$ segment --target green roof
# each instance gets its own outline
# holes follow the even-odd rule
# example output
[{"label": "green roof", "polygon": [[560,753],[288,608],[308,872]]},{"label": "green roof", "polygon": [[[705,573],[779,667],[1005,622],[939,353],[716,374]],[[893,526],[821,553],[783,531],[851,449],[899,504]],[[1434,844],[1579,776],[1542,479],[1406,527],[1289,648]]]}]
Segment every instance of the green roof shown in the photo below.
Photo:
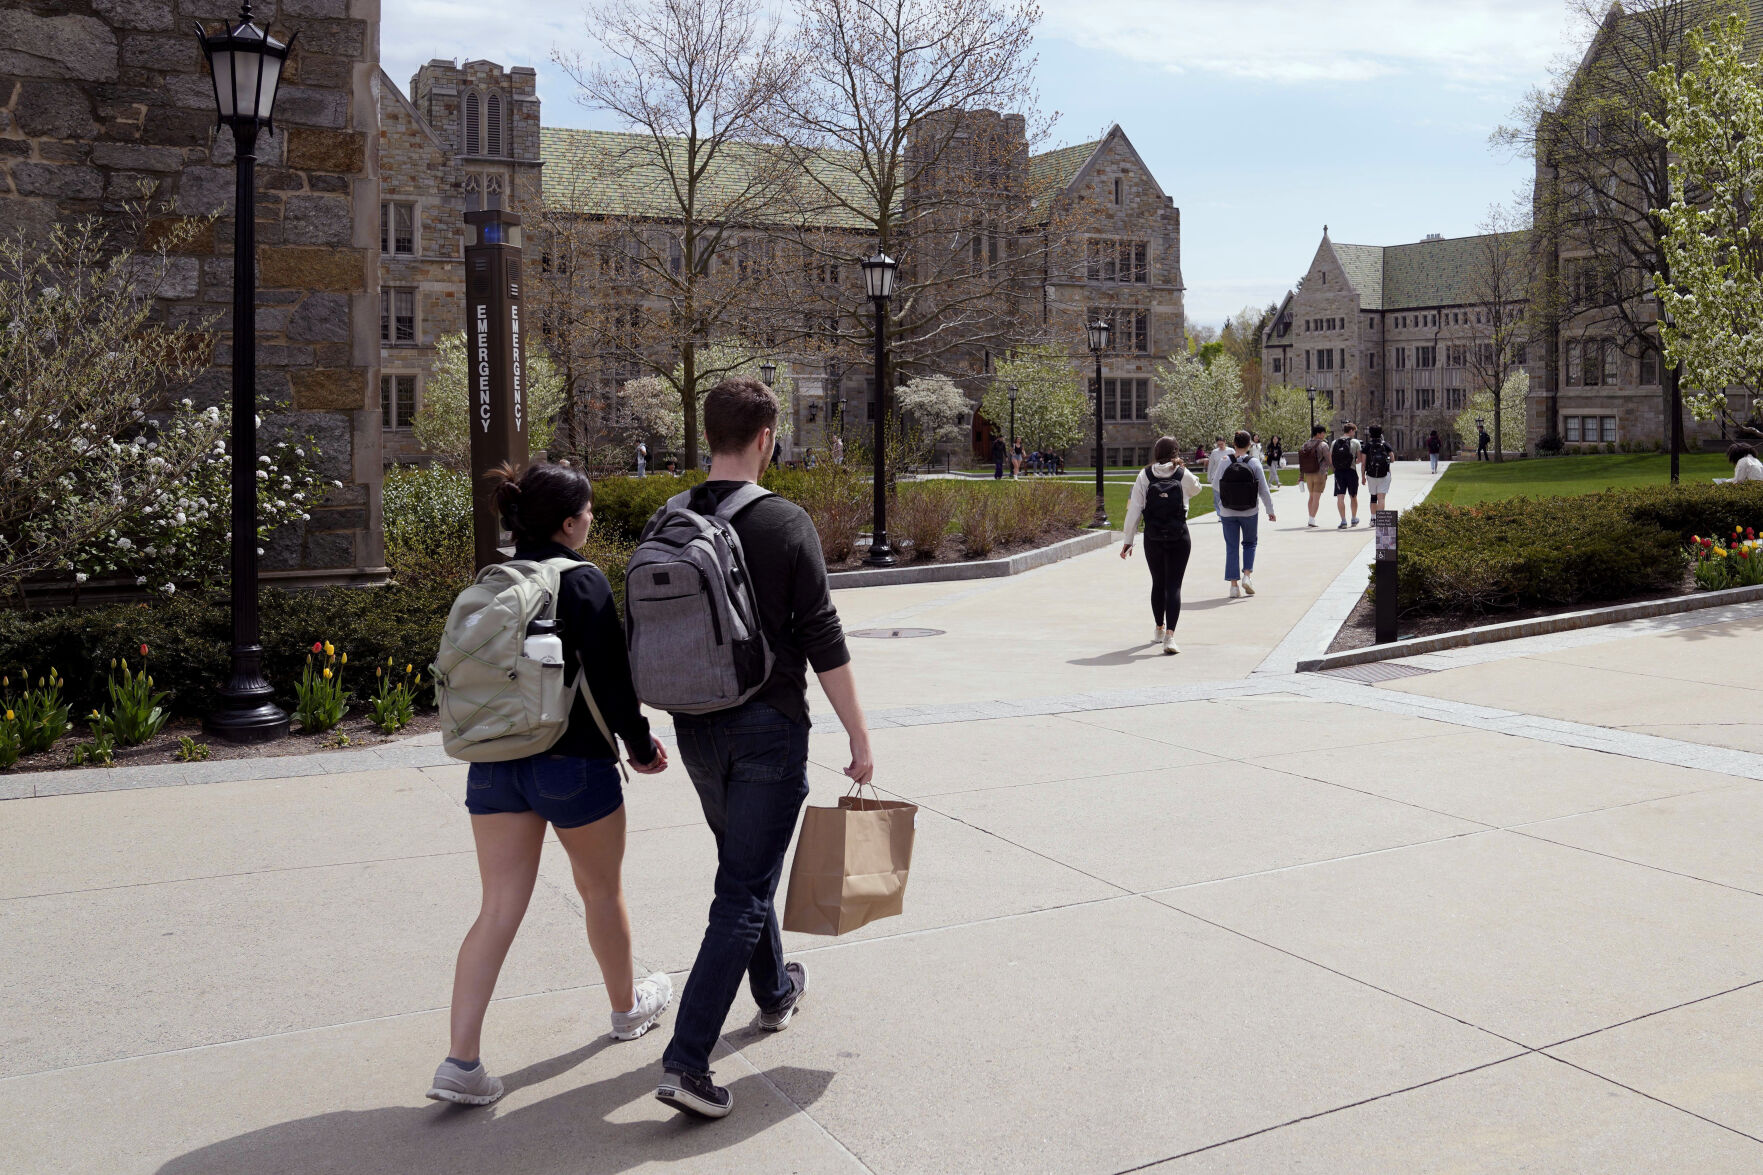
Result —
[{"label": "green roof", "polygon": [[[540,136],[544,202],[552,208],[573,207],[586,214],[668,220],[678,214],[667,171],[655,161],[653,140],[648,134],[541,127]],[[738,144],[729,146],[709,175],[703,205],[711,219],[717,218],[716,209],[742,202],[758,171],[779,157],[763,145]],[[1030,158],[1030,191],[1036,196],[1066,188],[1099,146],[1099,141],[1048,151]],[[856,153],[840,151],[816,155],[815,171],[821,182],[848,203],[862,207],[866,192],[855,171]],[[827,198],[818,185],[796,180],[802,219],[823,227],[861,229],[868,223]]]},{"label": "green roof", "polygon": [[[1386,311],[1474,303],[1485,296],[1476,289],[1477,276],[1483,266],[1490,236],[1480,235],[1384,247],[1330,243],[1351,285],[1360,296],[1361,309]],[[1512,239],[1514,245],[1522,245],[1524,231],[1497,235]]]}]

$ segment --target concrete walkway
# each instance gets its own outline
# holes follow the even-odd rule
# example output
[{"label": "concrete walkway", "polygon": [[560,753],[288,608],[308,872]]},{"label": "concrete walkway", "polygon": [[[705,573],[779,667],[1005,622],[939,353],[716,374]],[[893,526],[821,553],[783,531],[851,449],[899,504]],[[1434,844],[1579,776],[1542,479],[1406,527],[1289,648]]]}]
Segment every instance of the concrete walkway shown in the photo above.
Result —
[{"label": "concrete walkway", "polygon": [[[475,912],[476,880],[457,764],[138,787],[0,803],[0,1092],[10,1111],[0,1170],[10,1172],[936,1172],[1419,1172],[1752,1173],[1763,1168],[1763,734],[1755,640],[1763,609],[1398,662],[1386,681],[1291,675],[1274,656],[1360,556],[1368,535],[1305,530],[1295,490],[1279,524],[1264,530],[1260,596],[1223,600],[1216,524],[1198,523],[1179,658],[1151,654],[1144,564],[1104,552],[1008,581],[841,592],[847,625],[940,628],[942,637],[855,641],[883,786],[922,806],[906,914],[836,940],[787,936],[815,978],[811,1000],[786,1034],[758,1034],[743,995],[715,1066],[738,1103],[731,1119],[707,1126],[673,1119],[650,1097],[666,1032],[615,1045],[565,862],[553,846],[488,1020],[485,1055],[511,1088],[498,1107],[465,1112],[420,1098],[443,1048],[452,953]],[[711,893],[711,842],[679,768],[631,784],[627,879],[641,962],[684,978]],[[823,723],[812,740],[814,803],[839,795],[843,739]]]}]

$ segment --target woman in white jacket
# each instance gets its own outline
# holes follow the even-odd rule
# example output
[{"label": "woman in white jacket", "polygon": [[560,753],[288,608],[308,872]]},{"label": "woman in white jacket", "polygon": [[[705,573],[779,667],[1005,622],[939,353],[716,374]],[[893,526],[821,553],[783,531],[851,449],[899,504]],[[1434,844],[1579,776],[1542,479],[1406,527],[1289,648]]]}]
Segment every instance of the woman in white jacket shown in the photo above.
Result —
[{"label": "woman in white jacket", "polygon": [[1124,527],[1122,559],[1131,557],[1140,517],[1145,520],[1146,559],[1152,578],[1151,604],[1156,627],[1156,641],[1167,655],[1176,654],[1175,630],[1180,611],[1182,582],[1192,549],[1186,520],[1189,502],[1200,492],[1200,483],[1177,455],[1177,443],[1172,437],[1162,437],[1153,448],[1153,464],[1140,472],[1132,487]]}]

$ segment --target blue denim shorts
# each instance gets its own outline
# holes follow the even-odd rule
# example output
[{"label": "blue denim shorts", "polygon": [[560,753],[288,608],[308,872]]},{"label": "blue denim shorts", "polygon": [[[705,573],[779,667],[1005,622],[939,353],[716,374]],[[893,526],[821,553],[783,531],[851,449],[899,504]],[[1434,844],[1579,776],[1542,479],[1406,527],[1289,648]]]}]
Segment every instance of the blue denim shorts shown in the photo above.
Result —
[{"label": "blue denim shorts", "polygon": [[533,811],[557,828],[574,828],[589,824],[615,813],[623,803],[620,775],[615,760],[548,754],[509,761],[471,764],[468,770],[466,808],[472,816]]}]

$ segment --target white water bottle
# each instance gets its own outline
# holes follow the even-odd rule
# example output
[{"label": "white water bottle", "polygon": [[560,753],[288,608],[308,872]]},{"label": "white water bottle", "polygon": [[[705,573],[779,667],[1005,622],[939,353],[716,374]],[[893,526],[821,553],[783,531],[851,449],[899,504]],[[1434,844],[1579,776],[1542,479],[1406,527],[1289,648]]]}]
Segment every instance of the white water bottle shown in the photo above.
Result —
[{"label": "white water bottle", "polygon": [[548,665],[562,665],[564,652],[557,620],[535,619],[529,623],[523,647],[523,654],[528,659]]}]

